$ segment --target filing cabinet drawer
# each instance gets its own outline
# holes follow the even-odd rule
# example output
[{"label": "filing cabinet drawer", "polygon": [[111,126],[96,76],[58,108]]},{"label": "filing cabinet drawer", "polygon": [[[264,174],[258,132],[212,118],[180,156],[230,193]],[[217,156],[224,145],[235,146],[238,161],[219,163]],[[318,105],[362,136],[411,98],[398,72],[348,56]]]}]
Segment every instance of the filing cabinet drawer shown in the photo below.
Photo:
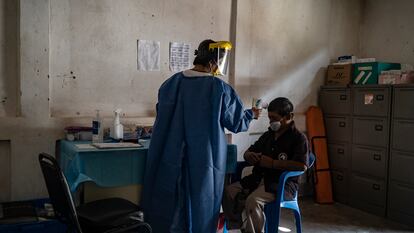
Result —
[{"label": "filing cabinet drawer", "polygon": [[389,188],[389,192],[388,203],[389,203],[388,210],[388,215],[391,219],[408,224],[413,226],[414,224],[414,186],[411,186],[394,182],[390,182]]},{"label": "filing cabinet drawer", "polygon": [[394,93],[393,110],[394,118],[414,119],[414,86],[410,88],[406,87],[399,87],[394,88]]},{"label": "filing cabinet drawer", "polygon": [[368,145],[373,146],[388,147],[389,135],[388,123],[388,119],[384,118],[364,118],[353,118],[353,143],[357,144]]},{"label": "filing cabinet drawer", "polygon": [[332,144],[328,144],[328,148],[329,164],[332,169],[347,169],[349,166],[349,161],[350,157],[349,151],[348,144],[334,144],[330,143]]},{"label": "filing cabinet drawer", "polygon": [[328,140],[329,142],[333,141],[342,142],[350,142],[351,136],[351,129],[352,131],[350,117],[332,116],[328,116],[330,117],[325,117],[325,121],[326,129]]},{"label": "filing cabinet drawer", "polygon": [[320,102],[320,106],[324,114],[340,114],[349,115],[352,113],[351,104],[351,100],[350,89],[348,88],[322,88],[320,92],[319,101]]},{"label": "filing cabinet drawer", "polygon": [[381,179],[376,179],[369,177],[363,176],[358,174],[352,173],[351,177],[350,186],[350,190],[352,190],[350,193],[350,204],[355,207],[380,216],[385,216],[386,196],[386,188],[385,181]]},{"label": "filing cabinet drawer", "polygon": [[414,153],[414,142],[413,138],[414,132],[414,121],[400,120],[394,120],[393,123],[392,145],[393,149],[397,149],[407,151],[413,151]]},{"label": "filing cabinet drawer", "polygon": [[348,204],[348,199],[349,181],[347,173],[345,170],[332,170],[331,172],[332,184],[334,200],[338,202],[346,204],[347,202]]},{"label": "filing cabinet drawer", "polygon": [[414,185],[414,153],[408,153],[396,151],[392,151],[391,153],[390,166],[390,180],[393,181],[401,182],[406,183],[413,185]]},{"label": "filing cabinet drawer", "polygon": [[353,87],[353,97],[354,103],[353,114],[361,116],[375,116],[384,117],[388,116],[390,108],[390,87]]},{"label": "filing cabinet drawer", "polygon": [[363,146],[353,145],[352,150],[352,157],[351,161],[352,166],[352,170],[358,172],[363,173],[381,178],[387,177],[387,165],[388,157],[386,149],[367,147]]}]

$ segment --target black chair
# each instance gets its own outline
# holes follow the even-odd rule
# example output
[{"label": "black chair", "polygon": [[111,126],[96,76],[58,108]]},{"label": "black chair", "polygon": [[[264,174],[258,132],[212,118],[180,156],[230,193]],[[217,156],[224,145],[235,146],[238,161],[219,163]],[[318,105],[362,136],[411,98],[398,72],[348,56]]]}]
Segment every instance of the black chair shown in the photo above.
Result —
[{"label": "black chair", "polygon": [[55,211],[56,218],[68,226],[68,232],[73,233],[119,233],[124,232],[151,233],[152,231],[150,226],[142,221],[143,216],[139,207],[125,199],[117,198],[112,198],[95,201],[81,205],[76,209],[66,180],[55,158],[42,152],[39,156],[39,160],[49,195]]}]

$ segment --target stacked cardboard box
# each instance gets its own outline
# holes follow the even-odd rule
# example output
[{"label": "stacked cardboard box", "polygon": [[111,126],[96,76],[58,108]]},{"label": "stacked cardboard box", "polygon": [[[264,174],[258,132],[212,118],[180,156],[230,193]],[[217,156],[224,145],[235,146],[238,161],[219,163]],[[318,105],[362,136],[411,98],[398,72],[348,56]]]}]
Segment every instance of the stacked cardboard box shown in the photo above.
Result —
[{"label": "stacked cardboard box", "polygon": [[366,63],[358,63],[354,64],[353,77],[352,79],[353,83],[358,85],[363,84],[361,85],[370,84],[379,84],[378,79],[382,71],[396,70],[400,70],[402,66],[398,63],[394,63],[374,62],[368,62]]},{"label": "stacked cardboard box", "polygon": [[401,64],[397,63],[376,62],[376,58],[357,58],[354,56],[342,56],[338,58],[338,62],[328,66],[326,81],[326,85],[345,86],[349,84],[359,85],[374,84],[393,84],[410,82],[411,78],[410,73],[403,75],[405,73],[401,71]]},{"label": "stacked cardboard box", "polygon": [[334,65],[329,65],[328,67],[326,83],[328,85],[347,85],[351,82],[352,74],[352,64],[336,64]]}]

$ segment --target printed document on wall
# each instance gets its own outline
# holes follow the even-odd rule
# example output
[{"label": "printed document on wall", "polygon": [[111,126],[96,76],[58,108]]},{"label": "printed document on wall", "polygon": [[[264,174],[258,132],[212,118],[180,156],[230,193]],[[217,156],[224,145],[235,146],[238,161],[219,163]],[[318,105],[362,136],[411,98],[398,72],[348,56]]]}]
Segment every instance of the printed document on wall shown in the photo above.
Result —
[{"label": "printed document on wall", "polygon": [[188,69],[190,66],[190,44],[177,42],[170,42],[170,64],[169,66],[171,71],[177,72]]},{"label": "printed document on wall", "polygon": [[138,49],[137,53],[138,70],[145,71],[159,71],[160,69],[160,42],[158,41],[144,40],[138,40]]}]

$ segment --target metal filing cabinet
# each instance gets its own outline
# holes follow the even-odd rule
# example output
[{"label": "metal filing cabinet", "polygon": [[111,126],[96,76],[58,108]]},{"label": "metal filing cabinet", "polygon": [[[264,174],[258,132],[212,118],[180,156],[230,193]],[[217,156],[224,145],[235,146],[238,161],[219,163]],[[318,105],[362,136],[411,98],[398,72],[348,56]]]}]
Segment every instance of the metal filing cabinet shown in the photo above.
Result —
[{"label": "metal filing cabinet", "polygon": [[354,99],[353,106],[353,115],[365,116],[369,116],[388,117],[390,108],[390,100],[391,90],[389,86],[369,85],[371,86],[354,86],[352,89],[353,101]]},{"label": "metal filing cabinet", "polygon": [[387,217],[414,226],[414,140],[412,135],[414,131],[414,85],[397,85],[393,87],[381,85],[369,85],[371,86],[335,87],[321,87],[319,102],[324,114],[328,140],[328,150],[332,172],[333,189],[336,200],[375,214]]},{"label": "metal filing cabinet", "polygon": [[377,147],[388,147],[389,139],[389,118],[384,118],[362,117],[353,117],[353,131],[352,129],[353,136],[353,144],[366,145]]},{"label": "metal filing cabinet", "polygon": [[375,178],[374,176],[368,176],[364,174],[358,173],[353,171],[351,176],[350,185],[351,192],[350,193],[350,202],[351,206],[361,209],[365,211],[379,215],[385,215],[386,201],[386,179]]},{"label": "metal filing cabinet", "polygon": [[347,169],[349,166],[350,150],[348,144],[349,143],[329,143],[328,146],[328,151],[330,166],[333,169],[339,170],[343,169]]},{"label": "metal filing cabinet", "polygon": [[396,119],[394,117],[393,122],[393,139],[395,138],[396,140],[392,140],[392,147],[398,150],[409,151],[414,151],[414,142],[413,138],[414,128],[414,120],[410,120]]},{"label": "metal filing cabinet", "polygon": [[348,194],[349,188],[349,183],[348,179],[347,171],[342,169],[333,169],[331,170],[332,188],[333,192],[335,201],[342,203],[348,203],[348,198],[349,192]]},{"label": "metal filing cabinet", "polygon": [[326,128],[326,133],[328,138],[328,142],[344,142],[348,143],[351,142],[351,136],[352,132],[351,123],[351,118],[348,116],[342,116],[334,115],[336,116],[328,115],[324,115],[325,124]]},{"label": "metal filing cabinet", "polygon": [[414,141],[412,135],[414,131],[414,85],[400,85],[394,86],[392,103],[393,107],[392,128],[391,147],[389,173],[388,201],[387,216],[393,220],[405,223],[414,226],[414,150]]},{"label": "metal filing cabinet", "polygon": [[325,127],[328,140],[328,148],[329,162],[331,170],[331,175],[334,200],[343,203],[348,203],[349,195],[349,187],[350,155],[350,144],[352,141],[352,105],[351,92],[350,88],[344,87],[339,87],[325,86],[321,88],[319,95],[319,102],[324,115]]},{"label": "metal filing cabinet", "polygon": [[388,151],[386,149],[377,147],[371,147],[365,146],[353,145],[352,148],[351,166],[353,171],[360,173],[362,173],[384,179],[388,179],[387,178]]},{"label": "metal filing cabinet", "polygon": [[323,110],[324,114],[338,115],[350,115],[351,111],[351,98],[350,90],[349,88],[341,87],[322,87],[321,89],[320,96],[319,101],[320,99],[320,105]]},{"label": "metal filing cabinet", "polygon": [[350,205],[355,207],[380,216],[385,216],[387,203],[386,198],[387,192],[388,170],[390,130],[391,101],[392,91],[391,86],[377,85],[369,85],[365,86],[353,86],[351,90],[353,102],[352,132],[351,171],[350,187],[352,191],[349,200]]}]

